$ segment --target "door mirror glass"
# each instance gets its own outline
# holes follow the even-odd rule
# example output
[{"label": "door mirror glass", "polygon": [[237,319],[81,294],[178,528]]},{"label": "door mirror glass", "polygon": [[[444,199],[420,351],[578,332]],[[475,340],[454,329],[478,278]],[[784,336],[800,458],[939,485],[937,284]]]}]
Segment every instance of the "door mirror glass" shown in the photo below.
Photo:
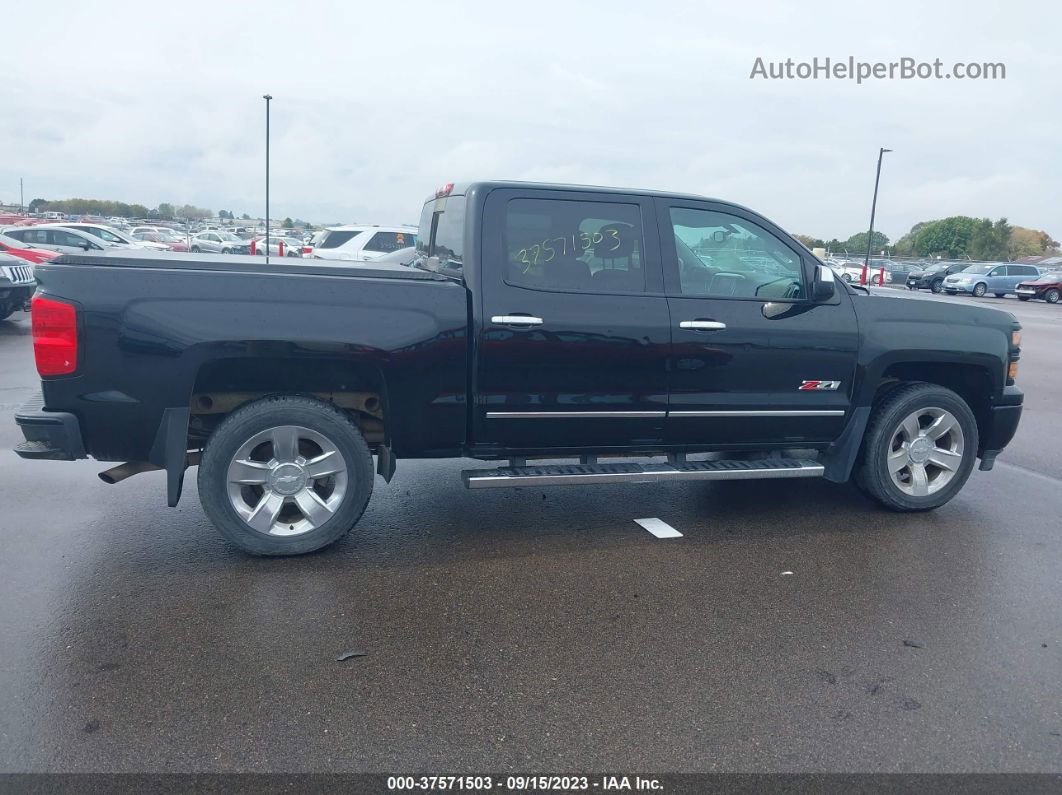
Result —
[{"label": "door mirror glass", "polygon": [[812,299],[816,302],[823,302],[832,298],[835,294],[835,278],[832,270],[824,265],[819,265],[816,270],[816,274],[813,289]]}]

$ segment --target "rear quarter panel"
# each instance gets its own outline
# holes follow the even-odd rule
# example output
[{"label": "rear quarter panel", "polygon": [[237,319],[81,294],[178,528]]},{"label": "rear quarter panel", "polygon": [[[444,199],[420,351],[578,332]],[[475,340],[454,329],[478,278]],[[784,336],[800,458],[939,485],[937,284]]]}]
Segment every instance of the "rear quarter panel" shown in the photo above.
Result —
[{"label": "rear quarter panel", "polygon": [[372,373],[379,377],[390,444],[398,456],[458,449],[464,443],[468,304],[464,287],[453,282],[300,274],[273,274],[57,264],[37,268],[41,292],[77,303],[81,328],[80,368],[75,376],[43,381],[46,407],[75,413],[80,419],[88,452],[100,460],[146,460],[164,409],[188,407],[198,372],[204,365],[258,358],[269,362],[267,377],[279,385],[276,391],[301,391],[284,380],[285,361],[318,362],[332,383],[303,384],[302,390],[342,389]]}]

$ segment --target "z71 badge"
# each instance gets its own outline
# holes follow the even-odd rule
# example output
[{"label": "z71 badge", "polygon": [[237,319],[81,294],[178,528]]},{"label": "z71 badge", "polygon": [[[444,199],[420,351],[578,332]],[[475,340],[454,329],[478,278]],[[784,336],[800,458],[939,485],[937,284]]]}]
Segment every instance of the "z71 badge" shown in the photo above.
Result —
[{"label": "z71 badge", "polygon": [[828,381],[824,380],[804,380],[798,389],[802,391],[836,391],[840,386],[841,381],[832,380]]}]

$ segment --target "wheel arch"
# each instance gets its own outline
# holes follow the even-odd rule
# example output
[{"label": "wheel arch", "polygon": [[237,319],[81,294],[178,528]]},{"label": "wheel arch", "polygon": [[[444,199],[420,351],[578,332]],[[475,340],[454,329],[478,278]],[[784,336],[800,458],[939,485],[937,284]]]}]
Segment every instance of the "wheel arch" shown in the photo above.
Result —
[{"label": "wheel arch", "polygon": [[[848,424],[840,437],[828,448],[823,457],[826,466],[825,479],[837,482],[847,482],[859,458],[867,426],[874,408],[893,389],[908,383],[921,382],[942,386],[956,392],[970,407],[976,419],[979,437],[983,439],[990,423],[994,396],[1000,394],[1003,386],[1002,373],[997,373],[998,360],[988,355],[959,358],[943,353],[923,353],[884,357],[867,367]],[[983,452],[979,441],[978,457]]]}]

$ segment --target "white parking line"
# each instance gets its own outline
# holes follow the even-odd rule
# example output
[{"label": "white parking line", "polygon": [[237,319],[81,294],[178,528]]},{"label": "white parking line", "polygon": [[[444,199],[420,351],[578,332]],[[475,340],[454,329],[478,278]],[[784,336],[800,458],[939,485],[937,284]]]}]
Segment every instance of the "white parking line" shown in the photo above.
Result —
[{"label": "white parking line", "polygon": [[672,527],[658,518],[645,518],[633,520],[657,538],[669,538],[682,537],[682,534]]}]

